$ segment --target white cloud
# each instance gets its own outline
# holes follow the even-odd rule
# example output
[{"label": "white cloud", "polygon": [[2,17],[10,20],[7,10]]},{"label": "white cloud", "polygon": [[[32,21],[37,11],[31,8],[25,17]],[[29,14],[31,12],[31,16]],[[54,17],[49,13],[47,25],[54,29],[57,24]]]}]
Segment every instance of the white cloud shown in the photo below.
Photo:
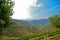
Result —
[{"label": "white cloud", "polygon": [[37,7],[42,7],[44,5],[42,4],[35,4],[32,6]]},{"label": "white cloud", "polygon": [[[31,18],[30,12],[28,11],[30,6],[32,5],[36,5],[34,4],[38,1],[36,0],[15,0],[15,3],[13,11],[14,9],[14,15],[12,17],[15,19],[26,19]],[[40,6],[39,4],[38,6]]]}]

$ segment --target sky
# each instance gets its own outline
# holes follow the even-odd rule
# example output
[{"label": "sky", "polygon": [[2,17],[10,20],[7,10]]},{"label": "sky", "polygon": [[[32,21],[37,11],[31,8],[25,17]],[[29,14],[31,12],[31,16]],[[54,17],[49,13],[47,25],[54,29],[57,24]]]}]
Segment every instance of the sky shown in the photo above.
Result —
[{"label": "sky", "polygon": [[60,12],[60,0],[14,0],[15,2],[14,8],[13,9],[14,13],[12,17],[14,19],[26,20],[31,19],[29,20],[38,19],[46,19],[51,16]]}]

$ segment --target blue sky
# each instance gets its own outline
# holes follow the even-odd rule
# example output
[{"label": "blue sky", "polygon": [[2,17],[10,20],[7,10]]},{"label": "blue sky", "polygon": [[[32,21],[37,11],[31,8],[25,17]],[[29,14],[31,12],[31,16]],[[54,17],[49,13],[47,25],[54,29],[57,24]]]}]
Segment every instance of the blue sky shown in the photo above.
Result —
[{"label": "blue sky", "polygon": [[11,17],[14,19],[23,19],[21,20],[30,19],[45,19],[51,16],[60,12],[60,0],[15,0],[14,13],[15,14]]},{"label": "blue sky", "polygon": [[35,18],[40,19],[40,18],[43,19],[47,18],[55,14],[60,12],[60,0],[38,0],[36,4],[36,5],[41,4],[43,5],[40,7],[36,7],[32,6],[29,8],[33,9],[29,11],[32,13],[32,16],[33,14]]}]

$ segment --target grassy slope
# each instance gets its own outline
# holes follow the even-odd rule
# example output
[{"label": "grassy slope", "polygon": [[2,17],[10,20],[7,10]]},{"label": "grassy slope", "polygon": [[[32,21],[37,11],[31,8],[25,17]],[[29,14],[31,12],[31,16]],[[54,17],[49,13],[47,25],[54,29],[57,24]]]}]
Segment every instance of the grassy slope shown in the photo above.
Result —
[{"label": "grassy slope", "polygon": [[[53,30],[48,32],[53,32],[48,34],[46,32],[46,34],[43,38],[39,37],[37,37],[29,39],[30,40],[60,40],[60,31],[55,29],[51,29],[51,30]],[[56,32],[53,31],[55,30]]]},{"label": "grassy slope", "polygon": [[59,40],[60,38],[60,29],[52,28],[50,29],[49,29],[42,31],[42,32],[29,35],[27,35],[19,37],[4,37],[6,36],[2,37],[2,39],[0,40],[14,40],[12,39],[17,40]]},{"label": "grassy slope", "polygon": [[46,36],[42,39],[39,38],[41,37],[38,37],[30,39],[28,40],[60,40],[60,34],[59,34],[52,36],[48,37]]}]

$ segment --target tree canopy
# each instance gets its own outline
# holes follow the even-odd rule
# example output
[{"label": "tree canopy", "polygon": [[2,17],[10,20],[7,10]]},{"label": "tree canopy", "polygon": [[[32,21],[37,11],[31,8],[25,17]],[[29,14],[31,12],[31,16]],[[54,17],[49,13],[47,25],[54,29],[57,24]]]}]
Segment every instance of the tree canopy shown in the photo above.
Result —
[{"label": "tree canopy", "polygon": [[60,14],[59,14],[49,17],[49,19],[51,26],[55,27],[60,28]]},{"label": "tree canopy", "polygon": [[4,28],[9,27],[11,23],[11,17],[13,14],[13,6],[14,4],[12,0],[0,0],[0,34],[2,30],[2,28]]}]

